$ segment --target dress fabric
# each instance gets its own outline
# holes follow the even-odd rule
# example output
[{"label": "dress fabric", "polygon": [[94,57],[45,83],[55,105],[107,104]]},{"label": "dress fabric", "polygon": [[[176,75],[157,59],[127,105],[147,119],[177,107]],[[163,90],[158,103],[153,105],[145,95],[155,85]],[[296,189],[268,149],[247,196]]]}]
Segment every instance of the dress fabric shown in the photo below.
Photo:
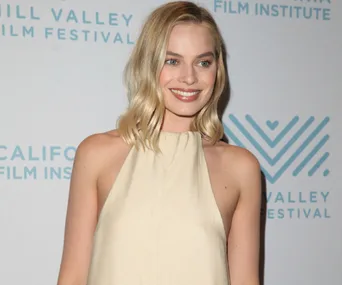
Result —
[{"label": "dress fabric", "polygon": [[226,237],[222,219],[214,197],[210,182],[208,170],[204,154],[201,135],[196,132],[170,133],[161,132],[159,141],[160,153],[149,150],[131,148],[102,209],[94,235],[93,252],[89,272],[87,285],[230,285],[227,260]]}]

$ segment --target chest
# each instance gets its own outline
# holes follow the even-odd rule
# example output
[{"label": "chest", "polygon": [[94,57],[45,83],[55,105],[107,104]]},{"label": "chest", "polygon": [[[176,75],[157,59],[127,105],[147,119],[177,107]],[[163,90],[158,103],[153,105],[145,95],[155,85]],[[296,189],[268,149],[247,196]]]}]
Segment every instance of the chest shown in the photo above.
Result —
[{"label": "chest", "polygon": [[[236,207],[238,199],[238,188],[234,180],[233,174],[230,168],[222,158],[214,153],[204,150],[203,157],[204,162],[200,176],[196,179],[196,183],[192,182],[188,176],[192,174],[189,168],[185,165],[176,170],[169,169],[169,171],[176,171],[177,174],[173,173],[169,173],[172,178],[173,187],[164,191],[173,191],[176,193],[168,192],[163,194],[169,195],[165,201],[173,202],[166,205],[174,208],[174,213],[179,213],[178,208],[182,207],[186,209],[185,203],[189,202],[189,206],[193,207],[194,203],[190,203],[191,195],[196,196],[196,192],[187,192],[184,184],[192,185],[198,183],[195,187],[203,188],[207,192],[202,199],[207,199],[215,203],[207,204],[217,208],[212,211],[218,210],[223,223],[226,234],[228,234],[234,211]],[[108,197],[110,191],[118,191],[112,187],[116,182],[124,164],[127,155],[123,154],[122,159],[111,161],[104,168],[98,180],[98,212],[100,213]],[[160,175],[157,175],[159,169],[155,169],[156,173],[155,177],[151,170],[144,173],[144,165],[139,165],[140,169],[134,171],[138,172],[142,171],[143,173],[140,183],[147,185],[147,189],[143,190],[151,196],[151,192],[148,185],[150,185],[152,192],[157,183],[160,191],[164,186],[163,181],[160,181]],[[143,203],[145,197],[143,196],[135,196]],[[136,204],[139,206],[133,211],[138,212],[143,205]],[[154,197],[153,195],[145,202],[150,203]],[[168,178],[168,172],[164,172],[164,176]],[[134,188],[140,188],[143,186],[138,184]],[[168,213],[172,213],[171,208]],[[127,173],[128,177],[132,174]]]}]

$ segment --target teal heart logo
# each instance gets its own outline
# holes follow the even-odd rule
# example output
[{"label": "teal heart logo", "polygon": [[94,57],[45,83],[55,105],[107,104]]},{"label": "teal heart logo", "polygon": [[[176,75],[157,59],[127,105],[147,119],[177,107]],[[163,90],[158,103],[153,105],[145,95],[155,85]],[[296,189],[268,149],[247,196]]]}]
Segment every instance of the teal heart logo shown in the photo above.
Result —
[{"label": "teal heart logo", "polygon": [[[299,116],[294,116],[289,122],[285,123],[284,127],[278,127],[280,121],[276,120],[270,120],[264,121],[261,125],[250,115],[245,115],[246,123],[243,123],[239,118],[232,114],[229,114],[228,117],[233,125],[237,128],[239,132],[235,134],[225,123],[224,126],[225,133],[230,140],[238,146],[246,148],[246,144],[242,140],[246,139],[255,149],[264,160],[266,164],[260,166],[267,180],[273,184],[293,165],[295,167],[291,172],[293,177],[297,177],[309,164],[314,158],[315,160],[307,171],[309,177],[313,176],[322,166],[328,158],[331,153],[318,154],[329,139],[330,135],[326,134],[319,138],[323,130],[330,120],[328,116],[322,120],[312,129],[310,129],[316,120],[312,115],[301,123]],[[267,131],[277,129],[278,134],[273,134],[271,138],[262,127],[263,125]],[[269,151],[275,148],[281,141],[285,143],[276,152],[272,151],[272,156]],[[328,176],[330,172],[329,168],[322,171],[324,176]],[[254,137],[248,128],[252,128],[258,135]],[[305,139],[296,146],[296,142],[305,135]],[[278,168],[271,172],[267,167]],[[291,135],[290,132],[297,125],[298,127]],[[301,157],[304,151],[309,152]]]},{"label": "teal heart logo", "polygon": [[276,129],[279,124],[279,122],[277,121],[273,121],[273,122],[269,120],[266,122],[267,125],[272,131]]}]

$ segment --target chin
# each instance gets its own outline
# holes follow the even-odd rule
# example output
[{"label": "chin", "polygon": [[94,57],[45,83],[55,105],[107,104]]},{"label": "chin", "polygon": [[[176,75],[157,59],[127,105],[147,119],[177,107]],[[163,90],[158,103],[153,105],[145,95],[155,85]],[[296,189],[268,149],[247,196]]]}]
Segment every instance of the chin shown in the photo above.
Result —
[{"label": "chin", "polygon": [[204,107],[208,100],[204,100],[207,98],[196,98],[198,99],[192,102],[182,102],[178,100],[172,96],[173,97],[166,97],[165,104],[166,112],[170,114],[172,116],[180,117],[189,118],[195,117]]},{"label": "chin", "polygon": [[198,108],[190,110],[191,109],[186,109],[182,110],[178,108],[179,109],[173,108],[166,108],[166,111],[171,114],[178,117],[191,118],[195,117],[200,111],[202,109],[198,109]]}]

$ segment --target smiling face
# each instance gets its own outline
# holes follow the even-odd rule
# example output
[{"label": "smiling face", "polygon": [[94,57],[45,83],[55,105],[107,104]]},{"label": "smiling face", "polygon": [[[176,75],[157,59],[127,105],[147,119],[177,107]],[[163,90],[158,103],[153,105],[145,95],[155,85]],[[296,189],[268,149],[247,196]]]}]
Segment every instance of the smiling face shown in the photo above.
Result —
[{"label": "smiling face", "polygon": [[166,111],[165,115],[165,119],[175,117],[182,117],[193,118],[208,102],[212,95],[215,83],[217,68],[217,62],[215,56],[215,46],[209,29],[204,25],[192,23],[183,23],[175,26],[171,32],[167,48],[166,60],[160,76],[160,83],[163,93]]}]

